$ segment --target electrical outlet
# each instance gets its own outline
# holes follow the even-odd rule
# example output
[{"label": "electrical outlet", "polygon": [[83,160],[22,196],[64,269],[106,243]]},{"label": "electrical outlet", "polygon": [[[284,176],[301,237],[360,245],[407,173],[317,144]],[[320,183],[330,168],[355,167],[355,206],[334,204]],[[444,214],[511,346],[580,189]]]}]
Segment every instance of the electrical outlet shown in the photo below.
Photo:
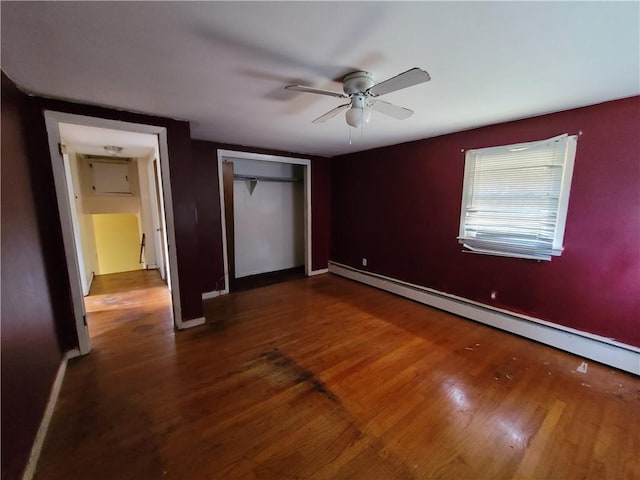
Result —
[{"label": "electrical outlet", "polygon": [[364,258],[363,256],[362,261],[362,266],[365,266],[366,267],[368,263],[367,258]]}]

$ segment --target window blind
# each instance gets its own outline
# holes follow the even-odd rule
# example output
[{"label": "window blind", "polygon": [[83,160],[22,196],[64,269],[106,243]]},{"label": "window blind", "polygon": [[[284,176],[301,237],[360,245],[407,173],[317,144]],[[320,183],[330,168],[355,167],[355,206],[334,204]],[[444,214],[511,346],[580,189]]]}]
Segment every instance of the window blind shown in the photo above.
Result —
[{"label": "window blind", "polygon": [[481,253],[547,260],[562,253],[566,212],[575,153],[576,137],[565,134],[548,140],[490,148],[470,150],[466,153],[459,240],[469,251]]}]

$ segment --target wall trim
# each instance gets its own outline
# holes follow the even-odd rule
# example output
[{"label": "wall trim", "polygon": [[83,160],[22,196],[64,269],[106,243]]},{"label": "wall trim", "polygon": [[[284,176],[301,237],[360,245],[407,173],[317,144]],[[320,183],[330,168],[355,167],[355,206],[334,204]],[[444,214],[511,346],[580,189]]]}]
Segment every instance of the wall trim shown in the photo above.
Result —
[{"label": "wall trim", "polygon": [[328,267],[323,269],[319,269],[310,271],[308,275],[311,276],[313,276],[328,273],[329,271]]},{"label": "wall trim", "polygon": [[178,328],[182,330],[190,328],[197,326],[202,325],[206,322],[205,316],[201,317],[200,317],[188,320],[183,320]]},{"label": "wall trim", "polygon": [[90,275],[90,278],[88,282],[88,291],[87,295],[90,293],[92,284],[94,279],[95,279],[95,272],[92,271]]},{"label": "wall trim", "polygon": [[202,300],[206,300],[218,297],[219,296],[224,293],[221,291],[216,291],[203,292],[202,295]]},{"label": "wall trim", "polygon": [[329,261],[329,272],[357,281],[472,320],[590,359],[640,376],[640,348],[597,335],[562,326],[551,322],[493,307],[460,297],[370,272],[363,271],[337,262]]},{"label": "wall trim", "polygon": [[80,355],[80,351],[76,348],[65,353],[58,368],[40,424],[35,437],[25,469],[21,480],[31,480],[35,473],[38,462],[53,414],[61,388],[66,371],[67,364],[69,359],[74,358]]},{"label": "wall trim", "polygon": [[81,356],[81,353],[79,349],[78,348],[74,348],[74,349],[68,351],[67,354],[68,357],[67,358],[68,360]]}]

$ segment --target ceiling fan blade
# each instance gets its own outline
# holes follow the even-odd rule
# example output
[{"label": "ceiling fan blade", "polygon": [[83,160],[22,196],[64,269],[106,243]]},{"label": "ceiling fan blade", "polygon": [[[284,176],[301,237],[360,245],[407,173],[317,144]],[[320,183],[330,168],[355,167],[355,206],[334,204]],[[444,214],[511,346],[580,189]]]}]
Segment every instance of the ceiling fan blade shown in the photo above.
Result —
[{"label": "ceiling fan blade", "polygon": [[408,87],[422,83],[430,80],[430,75],[425,71],[419,68],[415,67],[409,70],[375,85],[368,90],[369,93],[375,96],[379,96]]},{"label": "ceiling fan blade", "polygon": [[334,97],[343,98],[348,98],[348,95],[340,92],[336,92],[304,86],[298,85],[288,85],[284,88],[288,90],[303,92],[304,93],[309,93],[325,95]]},{"label": "ceiling fan blade", "polygon": [[371,100],[370,105],[371,109],[400,120],[406,119],[410,117],[414,113],[412,110],[402,107],[380,100]]},{"label": "ceiling fan blade", "polygon": [[312,123],[323,123],[330,119],[334,117],[343,111],[347,110],[352,104],[348,103],[347,104],[341,105],[335,108],[324,114],[312,121]]}]

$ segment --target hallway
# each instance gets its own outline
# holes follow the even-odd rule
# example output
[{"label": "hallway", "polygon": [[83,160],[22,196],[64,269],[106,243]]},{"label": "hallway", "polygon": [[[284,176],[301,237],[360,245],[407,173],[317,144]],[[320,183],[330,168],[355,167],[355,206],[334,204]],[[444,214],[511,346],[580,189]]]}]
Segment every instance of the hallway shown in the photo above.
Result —
[{"label": "hallway", "polygon": [[138,270],[129,272],[95,276],[89,294],[85,299],[85,306],[87,317],[87,322],[94,349],[112,348],[118,345],[111,342],[118,337],[126,337],[134,332],[143,333],[155,330],[173,329],[173,325],[169,314],[170,296],[167,286],[160,276],[158,270]]}]

